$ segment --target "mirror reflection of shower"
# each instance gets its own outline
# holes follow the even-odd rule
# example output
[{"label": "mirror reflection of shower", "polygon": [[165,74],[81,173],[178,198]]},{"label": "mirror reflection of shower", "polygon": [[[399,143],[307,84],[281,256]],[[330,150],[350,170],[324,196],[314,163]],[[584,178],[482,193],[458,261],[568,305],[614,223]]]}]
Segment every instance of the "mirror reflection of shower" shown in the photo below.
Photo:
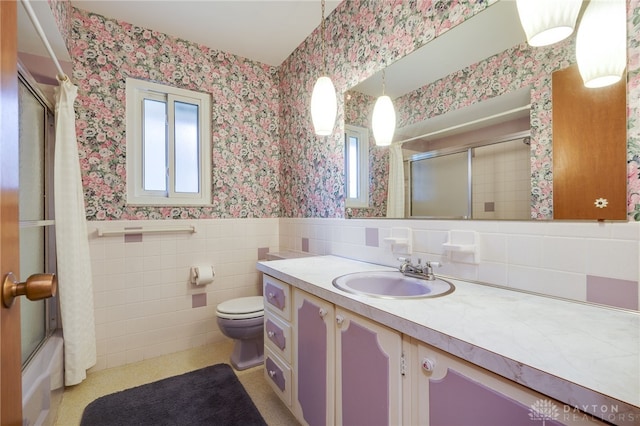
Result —
[{"label": "mirror reflection of shower", "polygon": [[529,220],[531,207],[530,139],[528,132],[520,132],[493,141],[489,140],[473,146],[448,150],[444,149],[412,155],[410,151],[405,150],[406,165],[405,167],[406,209],[410,217],[422,217]]}]

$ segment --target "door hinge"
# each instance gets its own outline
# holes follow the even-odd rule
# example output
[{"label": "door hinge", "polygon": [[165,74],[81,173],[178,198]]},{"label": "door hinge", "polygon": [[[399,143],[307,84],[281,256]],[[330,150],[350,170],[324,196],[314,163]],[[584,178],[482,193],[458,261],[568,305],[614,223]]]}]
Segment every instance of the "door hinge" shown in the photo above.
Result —
[{"label": "door hinge", "polygon": [[406,374],[406,361],[404,351],[401,355],[400,362],[400,371],[402,376],[405,376]]}]

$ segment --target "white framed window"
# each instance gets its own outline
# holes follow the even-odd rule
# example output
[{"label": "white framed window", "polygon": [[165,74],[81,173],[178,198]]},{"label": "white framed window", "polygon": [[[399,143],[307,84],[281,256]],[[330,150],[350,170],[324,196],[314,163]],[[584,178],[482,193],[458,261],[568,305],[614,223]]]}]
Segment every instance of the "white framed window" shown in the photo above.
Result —
[{"label": "white framed window", "polygon": [[368,129],[361,127],[345,125],[345,159],[346,181],[346,207],[353,207],[364,208],[369,207],[369,133]]},{"label": "white framed window", "polygon": [[211,116],[210,95],[136,79],[127,78],[126,83],[127,203],[137,205],[211,205],[211,137],[210,126]]}]

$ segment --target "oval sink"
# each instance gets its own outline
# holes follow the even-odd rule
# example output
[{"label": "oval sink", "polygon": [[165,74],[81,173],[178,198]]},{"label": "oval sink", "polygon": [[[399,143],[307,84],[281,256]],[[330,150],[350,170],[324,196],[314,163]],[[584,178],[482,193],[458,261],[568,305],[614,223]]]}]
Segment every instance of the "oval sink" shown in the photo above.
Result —
[{"label": "oval sink", "polygon": [[333,280],[333,285],[337,288],[344,291],[356,294],[362,294],[370,296],[393,299],[416,298],[423,298],[441,296],[454,292],[455,288],[453,284],[445,280],[438,278],[432,281],[405,276],[401,273],[397,271],[374,271],[370,272],[362,272],[349,274],[338,277]]}]

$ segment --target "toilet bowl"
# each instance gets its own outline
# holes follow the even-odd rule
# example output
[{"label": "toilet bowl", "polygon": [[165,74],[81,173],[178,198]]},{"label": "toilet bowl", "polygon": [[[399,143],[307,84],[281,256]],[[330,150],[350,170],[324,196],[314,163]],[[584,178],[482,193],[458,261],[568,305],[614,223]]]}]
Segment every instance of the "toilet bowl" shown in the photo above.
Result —
[{"label": "toilet bowl", "polygon": [[264,319],[264,310],[263,299],[260,295],[233,299],[220,303],[217,307],[216,313],[218,326],[224,335],[235,340],[233,352],[230,361],[235,370],[242,370],[262,364],[264,360],[264,333],[263,329]]}]

